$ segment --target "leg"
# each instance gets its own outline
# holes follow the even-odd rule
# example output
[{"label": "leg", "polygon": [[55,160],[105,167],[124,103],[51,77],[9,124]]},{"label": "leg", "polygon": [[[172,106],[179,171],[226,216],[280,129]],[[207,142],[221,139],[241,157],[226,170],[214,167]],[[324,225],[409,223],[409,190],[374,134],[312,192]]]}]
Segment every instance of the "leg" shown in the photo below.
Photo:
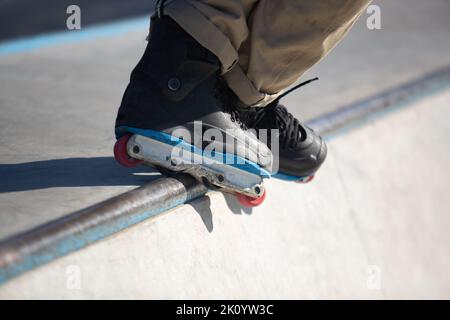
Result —
[{"label": "leg", "polygon": [[118,162],[128,167],[144,163],[152,166],[164,173],[184,173],[192,175],[206,185],[239,195],[247,205],[258,205],[264,198],[263,176],[270,176],[272,157],[270,150],[253,134],[247,130],[226,102],[226,98],[230,91],[221,76],[220,70],[221,64],[215,55],[201,45],[168,16],[161,16],[153,19],[148,43],[142,58],[132,72],[117,115],[115,127],[117,141],[114,150],[115,156]]},{"label": "leg", "polygon": [[371,0],[244,0],[234,1],[212,0],[167,1],[165,13],[172,17],[189,33],[218,57],[222,64],[222,71],[228,84],[242,102],[248,105],[265,105],[274,100],[281,91],[293,83],[308,69],[329,53],[345,35]]}]

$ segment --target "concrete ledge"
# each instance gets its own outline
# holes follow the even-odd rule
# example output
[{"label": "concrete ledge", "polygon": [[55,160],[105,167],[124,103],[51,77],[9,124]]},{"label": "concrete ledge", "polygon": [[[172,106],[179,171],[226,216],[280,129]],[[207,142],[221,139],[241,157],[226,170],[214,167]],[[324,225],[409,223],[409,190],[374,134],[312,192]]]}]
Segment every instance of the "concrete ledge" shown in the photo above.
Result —
[{"label": "concrete ledge", "polygon": [[[126,228],[197,198],[203,195],[207,190],[190,177],[184,176],[179,179],[164,178],[86,209],[77,212],[1,242],[0,247],[0,284],[24,272],[49,262],[59,257],[87,246]],[[417,99],[436,92],[449,85],[450,81],[450,68],[445,68],[404,85],[351,105],[312,121],[310,125],[328,138],[364,122],[388,110],[392,110],[408,104],[412,105]]]}]

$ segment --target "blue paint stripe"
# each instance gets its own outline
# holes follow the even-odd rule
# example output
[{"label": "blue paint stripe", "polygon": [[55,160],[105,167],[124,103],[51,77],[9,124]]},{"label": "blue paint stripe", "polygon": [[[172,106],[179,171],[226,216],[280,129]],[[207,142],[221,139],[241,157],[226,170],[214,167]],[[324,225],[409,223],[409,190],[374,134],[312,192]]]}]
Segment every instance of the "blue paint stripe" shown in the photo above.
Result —
[{"label": "blue paint stripe", "polygon": [[146,16],[110,23],[87,27],[80,30],[69,30],[30,37],[8,41],[0,42],[0,56],[8,55],[32,51],[39,49],[58,45],[76,43],[88,40],[118,36],[135,31],[143,31],[144,34],[149,27],[150,16]]},{"label": "blue paint stripe", "polygon": [[299,180],[304,177],[295,176],[287,174],[282,173],[278,172],[280,173],[273,174],[272,177],[277,179],[285,181],[294,182]]}]

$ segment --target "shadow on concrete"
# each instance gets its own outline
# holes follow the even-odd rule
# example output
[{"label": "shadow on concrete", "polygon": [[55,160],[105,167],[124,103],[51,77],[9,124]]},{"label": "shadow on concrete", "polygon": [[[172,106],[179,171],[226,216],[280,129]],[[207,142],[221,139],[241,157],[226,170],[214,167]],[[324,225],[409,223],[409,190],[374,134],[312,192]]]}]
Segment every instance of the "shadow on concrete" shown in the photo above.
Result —
[{"label": "shadow on concrete", "polygon": [[157,178],[161,175],[153,169],[142,166],[130,169],[122,167],[118,164],[113,157],[95,157],[93,158],[72,158],[58,159],[12,164],[0,164],[0,193],[23,191],[59,187],[103,186],[135,185],[138,186]]},{"label": "shadow on concrete", "polygon": [[241,214],[243,213],[248,214],[252,214],[252,209],[253,208],[245,207],[241,204],[239,202],[236,197],[236,196],[229,194],[224,193],[224,198],[229,209],[235,214]]},{"label": "shadow on concrete", "polygon": [[[213,213],[211,209],[211,202],[210,198],[207,194],[186,204],[190,206],[198,213],[202,220],[208,232],[212,233],[214,228],[213,219]],[[244,213],[247,214],[252,214],[252,208],[248,208],[241,205],[238,201],[234,195],[223,193],[226,203],[231,212],[235,214],[240,214]]]},{"label": "shadow on concrete", "polygon": [[[125,168],[119,165],[113,157],[96,157],[92,158],[71,158],[57,159],[11,164],[0,164],[0,193],[16,192],[61,187],[117,186],[140,186],[160,177],[160,173],[150,167],[140,166],[133,168]],[[211,201],[207,194],[202,197],[186,204],[192,207],[200,216],[208,232],[212,233],[214,228],[213,221],[213,213],[211,209]],[[224,197],[227,205],[232,213],[237,214],[251,214],[253,209],[244,207],[239,203],[234,195],[224,193]]]},{"label": "shadow on concrete", "polygon": [[210,233],[212,232],[214,228],[213,221],[213,214],[211,208],[211,201],[208,195],[205,195],[186,204],[189,205],[198,213],[202,220],[208,232]]}]

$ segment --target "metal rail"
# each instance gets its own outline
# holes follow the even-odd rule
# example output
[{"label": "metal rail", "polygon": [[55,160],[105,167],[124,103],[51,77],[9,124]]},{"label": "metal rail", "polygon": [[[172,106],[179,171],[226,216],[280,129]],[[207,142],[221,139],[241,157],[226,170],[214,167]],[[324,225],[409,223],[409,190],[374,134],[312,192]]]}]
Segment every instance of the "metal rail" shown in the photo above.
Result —
[{"label": "metal rail", "polygon": [[[50,222],[0,242],[0,284],[27,271],[67,254],[85,247],[128,227],[204,195],[208,191],[205,187],[194,179],[186,175],[175,178],[162,178],[133,190],[64,217]],[[355,103],[310,121],[308,125],[326,137],[364,122],[388,110],[392,110],[414,100],[443,89],[450,85],[450,67],[437,71],[401,86],[396,87],[364,100]]]}]

